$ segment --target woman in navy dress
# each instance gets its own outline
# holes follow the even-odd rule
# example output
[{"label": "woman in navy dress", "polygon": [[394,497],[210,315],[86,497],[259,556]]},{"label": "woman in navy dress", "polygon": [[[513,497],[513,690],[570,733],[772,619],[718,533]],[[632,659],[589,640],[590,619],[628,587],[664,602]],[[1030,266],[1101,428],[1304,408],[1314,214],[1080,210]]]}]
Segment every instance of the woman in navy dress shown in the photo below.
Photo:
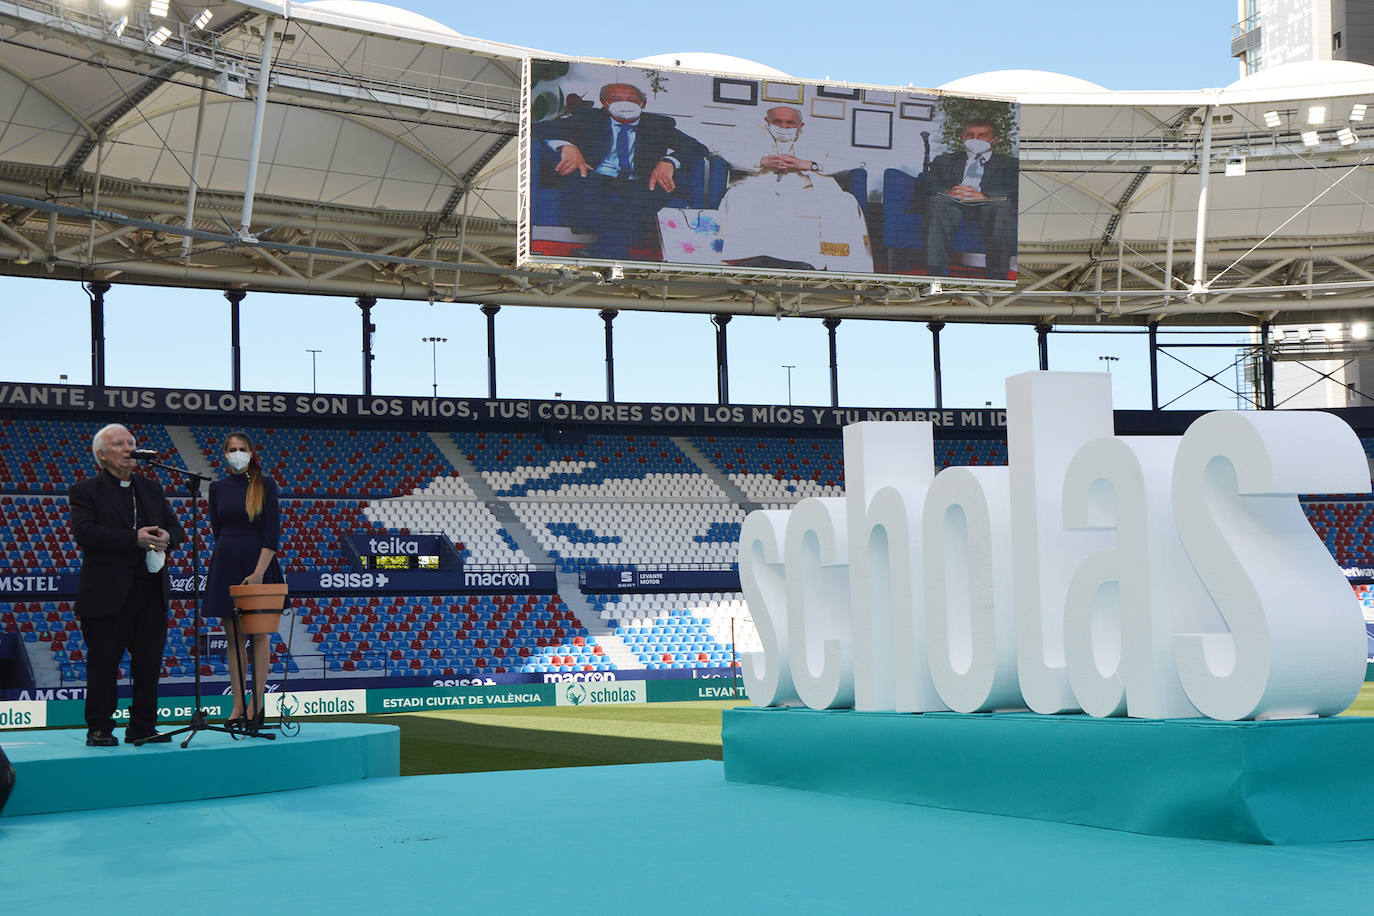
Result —
[{"label": "woman in navy dress", "polygon": [[284,579],[276,557],[280,539],[280,514],[277,484],[263,473],[251,441],[245,432],[232,432],[224,440],[224,456],[231,472],[223,479],[213,482],[209,489],[209,520],[216,544],[210,560],[204,603],[204,615],[221,619],[230,647],[227,660],[234,691],[229,725],[260,725],[263,717],[263,690],[269,673],[269,634],[252,634],[254,680],[252,701],[245,714],[242,683],[247,674],[244,635],[240,632],[229,587],[240,584],[282,583]]}]

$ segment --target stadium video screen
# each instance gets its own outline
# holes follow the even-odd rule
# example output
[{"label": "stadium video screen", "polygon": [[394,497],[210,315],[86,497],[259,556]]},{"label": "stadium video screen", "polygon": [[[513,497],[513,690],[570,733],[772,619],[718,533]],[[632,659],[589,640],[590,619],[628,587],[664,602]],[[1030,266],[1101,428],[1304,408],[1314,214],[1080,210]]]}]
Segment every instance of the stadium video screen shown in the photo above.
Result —
[{"label": "stadium video screen", "polygon": [[528,205],[521,215],[523,263],[612,263],[630,268],[670,265],[675,269],[786,271],[1003,282],[1015,280],[1018,200],[1018,107],[1012,102],[906,90],[881,90],[758,78],[716,76],[645,67],[534,59],[528,73]]},{"label": "stadium video screen", "polygon": [[431,570],[439,569],[439,557],[435,555],[421,555],[417,556],[403,555],[383,555],[369,556],[363,555],[360,560],[363,569],[371,568],[381,571],[390,571],[416,569]]}]

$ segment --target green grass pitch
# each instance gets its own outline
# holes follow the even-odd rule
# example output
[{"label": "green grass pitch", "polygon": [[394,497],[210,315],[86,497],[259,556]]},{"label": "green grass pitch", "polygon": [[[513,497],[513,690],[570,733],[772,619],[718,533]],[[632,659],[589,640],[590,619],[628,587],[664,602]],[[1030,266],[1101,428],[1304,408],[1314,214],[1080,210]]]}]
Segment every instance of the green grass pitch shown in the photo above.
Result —
[{"label": "green grass pitch", "polygon": [[[593,765],[607,765],[721,758],[721,711],[744,703],[729,701],[591,707],[552,707],[442,711],[337,718],[333,721],[361,721],[398,725],[401,730],[401,775],[414,775]],[[1374,716],[1374,683],[1366,683],[1345,715]]]}]

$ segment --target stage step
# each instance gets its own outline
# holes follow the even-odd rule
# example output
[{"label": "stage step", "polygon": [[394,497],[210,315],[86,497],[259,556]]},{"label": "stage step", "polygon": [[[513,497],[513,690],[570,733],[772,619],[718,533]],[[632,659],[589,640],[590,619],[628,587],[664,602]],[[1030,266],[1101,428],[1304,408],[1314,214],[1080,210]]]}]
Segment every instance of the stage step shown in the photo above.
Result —
[{"label": "stage step", "polygon": [[187,748],[180,747],[187,735],[180,735],[171,743],[136,746],[122,743],[124,729],[114,731],[121,745],[109,748],[85,746],[85,728],[3,732],[3,747],[16,771],[15,790],[1,813],[6,817],[45,813],[88,810],[255,794],[399,775],[399,730],[395,726],[306,722],[295,735],[277,735],[275,740],[232,736],[218,731],[197,731]]}]

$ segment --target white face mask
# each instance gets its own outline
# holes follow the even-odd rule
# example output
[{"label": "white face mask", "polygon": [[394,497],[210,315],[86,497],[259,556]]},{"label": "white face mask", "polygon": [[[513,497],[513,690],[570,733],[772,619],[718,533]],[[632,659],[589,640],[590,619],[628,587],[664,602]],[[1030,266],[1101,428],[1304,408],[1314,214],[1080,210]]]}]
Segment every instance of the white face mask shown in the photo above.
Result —
[{"label": "white face mask", "polygon": [[768,129],[771,136],[776,140],[780,142],[795,142],[799,133],[799,128],[784,128],[769,124]]},{"label": "white face mask", "polygon": [[145,554],[145,561],[146,569],[151,573],[159,573],[164,567],[166,558],[165,551],[158,549],[148,549]]},{"label": "white face mask", "polygon": [[642,106],[632,101],[618,101],[610,103],[607,108],[610,114],[618,120],[625,122],[630,122],[639,118],[642,111]]},{"label": "white face mask", "polygon": [[251,452],[238,451],[227,453],[226,458],[229,465],[236,471],[241,471],[248,466],[251,461],[252,456]]},{"label": "white face mask", "polygon": [[968,153],[975,156],[981,155],[988,152],[991,148],[991,144],[985,140],[968,138],[963,141],[964,146]]}]

